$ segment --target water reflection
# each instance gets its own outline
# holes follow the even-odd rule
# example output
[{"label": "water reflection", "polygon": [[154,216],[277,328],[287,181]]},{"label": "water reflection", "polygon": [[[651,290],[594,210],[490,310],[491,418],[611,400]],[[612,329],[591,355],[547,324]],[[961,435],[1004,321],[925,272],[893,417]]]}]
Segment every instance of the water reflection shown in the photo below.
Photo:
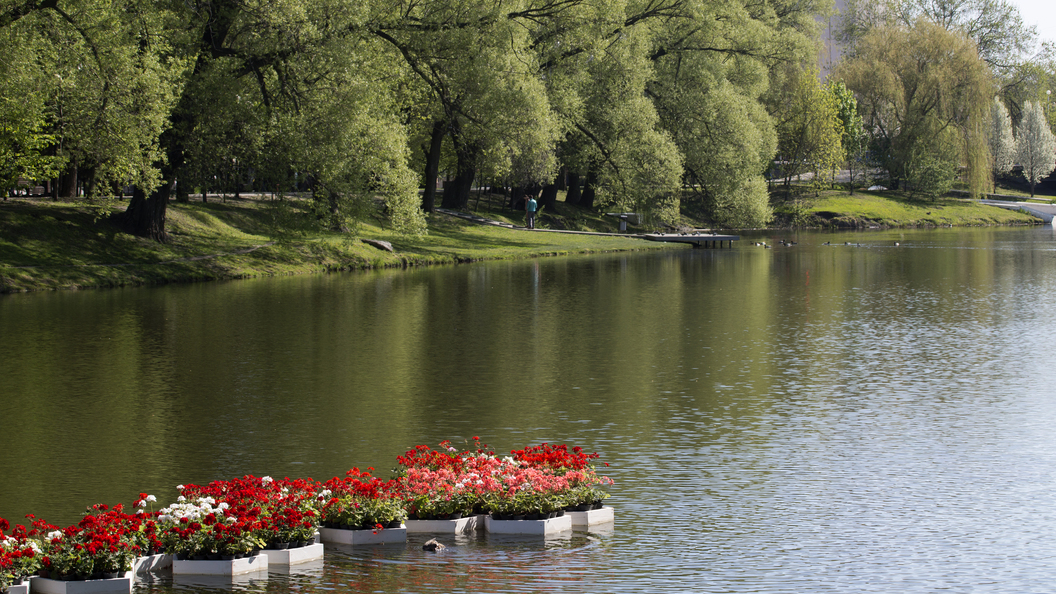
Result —
[{"label": "water reflection", "polygon": [[[1056,450],[1049,436],[1056,414],[1051,396],[1056,240],[1052,228],[798,235],[793,248],[702,250],[496,263],[444,269],[277,279],[163,288],[17,296],[1,299],[0,417],[8,444],[0,458],[0,516],[14,518],[33,511],[57,522],[73,522],[85,503],[131,501],[140,490],[171,498],[174,485],[250,473],[328,478],[354,465],[385,468],[410,445],[481,435],[500,451],[546,440],[581,444],[611,461],[617,522],[613,532],[550,541],[500,542],[485,536],[456,543],[449,555],[423,554],[419,544],[329,552],[322,569],[249,581],[237,588],[260,591],[535,591],[894,592],[1046,590],[1056,550],[1049,537],[1056,476]],[[142,590],[210,591],[216,588],[161,581]]]}]

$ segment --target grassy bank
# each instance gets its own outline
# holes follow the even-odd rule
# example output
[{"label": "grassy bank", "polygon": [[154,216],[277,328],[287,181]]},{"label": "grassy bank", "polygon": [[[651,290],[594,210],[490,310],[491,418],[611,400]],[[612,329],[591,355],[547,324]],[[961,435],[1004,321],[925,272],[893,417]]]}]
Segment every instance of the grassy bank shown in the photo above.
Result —
[{"label": "grassy bank", "polygon": [[[329,271],[412,266],[583,253],[689,248],[620,237],[530,232],[478,224],[439,214],[430,215],[428,236],[418,238],[402,237],[389,231],[380,213],[369,213],[353,233],[330,233],[297,226],[304,221],[303,203],[250,199],[170,204],[168,218],[171,241],[164,245],[122,233],[97,211],[80,204],[14,200],[0,203],[0,293],[8,292],[171,283],[313,273]],[[925,227],[1036,224],[1036,219],[1027,215],[959,200],[928,202],[912,201],[893,193],[831,192],[815,197],[789,201],[778,207],[779,224],[806,227]],[[539,227],[552,229],[616,232],[617,219],[559,203],[557,209],[541,213]],[[487,218],[522,224],[523,214],[503,208],[500,198],[482,199],[470,205]],[[362,242],[365,238],[387,241],[395,248],[393,254]]]},{"label": "grassy bank", "polygon": [[783,204],[776,211],[785,224],[813,228],[930,227],[1010,225],[1029,225],[1038,223],[1038,219],[1026,214],[978,204],[972,201],[948,198],[931,201],[910,199],[897,192],[867,192],[857,191],[853,196],[844,191],[823,192],[817,197],[806,197]]},{"label": "grassy bank", "polygon": [[[420,238],[401,237],[387,230],[381,216],[368,216],[353,233],[333,233],[291,228],[299,220],[298,205],[264,200],[228,200],[224,202],[171,204],[167,215],[171,243],[161,244],[124,234],[93,209],[78,204],[10,200],[0,204],[0,292],[138,285],[313,273],[325,271],[414,266],[481,260],[527,258],[548,255],[671,248],[665,245],[628,238],[518,231],[494,226],[484,226],[439,214],[430,215],[430,235]],[[552,225],[592,227],[602,231],[611,231],[617,221],[589,213],[576,213],[569,206],[562,215],[551,213]],[[390,253],[362,242],[364,238],[391,242],[395,253]],[[506,211],[507,219],[519,222],[519,213]]]}]

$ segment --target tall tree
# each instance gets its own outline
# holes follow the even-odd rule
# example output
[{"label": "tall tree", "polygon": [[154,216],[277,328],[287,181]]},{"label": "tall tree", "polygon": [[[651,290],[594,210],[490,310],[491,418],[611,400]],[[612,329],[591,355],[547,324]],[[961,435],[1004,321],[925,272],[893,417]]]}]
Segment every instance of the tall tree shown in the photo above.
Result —
[{"label": "tall tree", "polygon": [[778,113],[779,154],[783,164],[785,187],[789,186],[792,178],[806,171],[813,172],[816,190],[822,173],[826,173],[844,160],[841,140],[842,124],[834,95],[821,85],[817,70],[806,70],[793,79],[793,89],[786,102]]},{"label": "tall tree", "polygon": [[894,26],[873,29],[863,37],[855,56],[841,65],[837,73],[859,97],[867,127],[872,133],[874,154],[891,179],[892,187],[904,183],[907,191],[927,187],[924,193],[934,194],[953,181],[952,177],[962,164],[967,167],[971,193],[978,195],[986,190],[988,175],[986,130],[994,88],[987,66],[979,57],[973,42],[961,34],[949,31],[938,25],[921,20],[912,27]]},{"label": "tall tree", "polygon": [[842,150],[842,158],[846,163],[849,174],[849,191],[853,195],[856,175],[863,168],[861,164],[867,141],[867,136],[864,125],[864,121],[858,110],[858,104],[854,95],[841,80],[828,84],[828,91],[834,100],[840,125],[840,139]]},{"label": "tall tree", "polygon": [[995,97],[991,109],[991,117],[988,138],[989,149],[992,161],[992,171],[995,176],[1005,173],[1011,170],[1014,163],[1016,147],[1010,115],[1001,98]]},{"label": "tall tree", "polygon": [[[150,186],[157,181],[158,138],[165,127],[183,65],[163,35],[158,34],[165,21],[165,10],[155,4],[121,1],[72,0],[24,3],[0,19],[12,35],[22,30],[28,47],[36,49],[32,65],[40,70],[36,88],[25,95],[43,97],[43,112],[48,125],[44,131],[54,139],[54,154],[66,163],[67,196],[75,196],[78,176],[85,180],[88,195],[107,193],[115,186],[131,184]],[[10,18],[16,11],[19,18]]]},{"label": "tall tree", "polygon": [[1056,165],[1056,139],[1050,129],[1041,105],[1031,102],[1027,102],[1024,107],[1024,115],[1019,127],[1016,142],[1016,159],[1023,168],[1023,173],[1031,188],[1031,196],[1034,196],[1036,184],[1051,173]]}]

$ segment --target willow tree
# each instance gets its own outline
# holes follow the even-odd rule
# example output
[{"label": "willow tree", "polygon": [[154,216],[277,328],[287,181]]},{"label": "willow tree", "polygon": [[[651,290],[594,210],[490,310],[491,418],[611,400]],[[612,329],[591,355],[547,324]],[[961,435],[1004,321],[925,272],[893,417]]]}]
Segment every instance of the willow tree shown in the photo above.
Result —
[{"label": "willow tree", "polygon": [[454,154],[455,179],[444,190],[443,207],[466,209],[472,184],[480,173],[518,185],[543,183],[553,176],[556,163],[553,150],[558,131],[531,43],[531,29],[522,20],[541,19],[572,1],[541,12],[534,3],[523,0],[502,0],[498,2],[438,0],[427,3],[395,3],[386,19],[380,19],[369,28],[372,34],[389,45],[412,79],[407,84],[419,87],[410,95],[421,103],[406,106],[420,137],[428,137],[423,143],[426,189],[422,206],[431,210],[435,194],[435,183],[445,140]]},{"label": "willow tree", "polygon": [[912,27],[890,26],[873,29],[862,38],[855,56],[842,64],[837,73],[859,97],[867,128],[871,131],[874,153],[891,180],[892,186],[933,196],[948,188],[961,165],[967,167],[969,187],[972,194],[981,195],[989,184],[987,129],[994,84],[986,64],[979,56],[974,43],[964,35],[920,19]]}]

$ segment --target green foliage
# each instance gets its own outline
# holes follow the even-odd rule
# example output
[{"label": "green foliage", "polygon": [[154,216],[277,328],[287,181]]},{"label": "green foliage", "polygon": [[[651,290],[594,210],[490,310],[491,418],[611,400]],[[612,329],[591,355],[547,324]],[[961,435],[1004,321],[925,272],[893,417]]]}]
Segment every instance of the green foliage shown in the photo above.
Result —
[{"label": "green foliage", "polygon": [[[310,191],[318,219],[327,229],[351,229],[382,198],[392,229],[411,236],[425,234],[426,220],[418,205],[419,170],[436,163],[461,180],[463,191],[480,176],[507,185],[550,184],[561,166],[592,179],[598,207],[644,212],[657,224],[677,221],[683,184],[689,186],[714,220],[758,227],[771,216],[759,178],[773,158],[777,133],[763,101],[776,70],[810,59],[819,28],[814,16],[830,12],[831,0],[647,0],[435,0],[403,2],[337,0],[268,2],[233,0],[202,2],[69,0],[39,4],[25,15],[4,12],[0,31],[11,50],[3,73],[21,84],[0,90],[0,100],[19,97],[18,86],[34,91],[19,114],[0,101],[0,121],[5,122],[6,178],[51,176],[62,163],[85,178],[92,200],[132,184],[139,189],[123,220],[140,233],[144,218],[153,222],[146,234],[164,241],[165,205],[172,190],[180,201],[194,188],[230,193]],[[443,137],[439,152],[427,141]]]},{"label": "green foliage", "polygon": [[[989,121],[993,84],[987,66],[979,57],[973,43],[963,36],[926,21],[917,21],[912,28],[892,26],[873,29],[862,38],[855,57],[842,64],[839,74],[858,96],[880,165],[890,175],[892,187],[904,181],[917,184],[932,183],[921,178],[925,170],[936,174],[957,170],[963,163],[967,168],[971,193],[981,194],[988,184],[989,175],[986,125]],[[947,160],[940,165],[935,160]]]},{"label": "green foliage", "polygon": [[956,140],[948,135],[941,135],[929,144],[922,140],[912,148],[906,162],[905,176],[908,195],[922,197],[933,200],[949,192],[952,187],[957,170],[959,153]]},{"label": "green foliage", "polygon": [[814,173],[813,182],[816,192],[822,188],[823,176],[843,162],[845,153],[841,142],[844,129],[836,97],[829,89],[820,84],[817,70],[805,70],[792,79],[792,88],[786,99],[778,108],[775,114],[778,120],[779,152],[786,186],[790,185],[791,179],[807,171]]}]

